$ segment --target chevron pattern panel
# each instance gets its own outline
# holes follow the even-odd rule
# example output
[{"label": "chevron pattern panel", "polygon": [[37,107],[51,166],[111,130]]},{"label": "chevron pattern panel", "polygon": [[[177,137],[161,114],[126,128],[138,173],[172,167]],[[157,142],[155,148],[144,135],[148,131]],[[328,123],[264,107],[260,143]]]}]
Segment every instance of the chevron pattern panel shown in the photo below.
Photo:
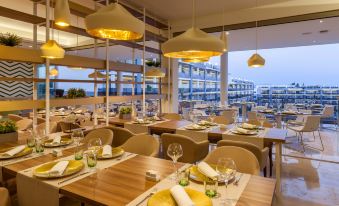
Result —
[{"label": "chevron pattern panel", "polygon": [[[31,82],[6,81],[5,81],[0,81],[0,98],[21,97],[25,97],[32,96],[33,88],[33,83]],[[0,61],[0,77],[9,77],[16,78],[14,77],[23,78],[31,78],[33,74],[33,65],[29,63],[16,62],[4,61]]]}]

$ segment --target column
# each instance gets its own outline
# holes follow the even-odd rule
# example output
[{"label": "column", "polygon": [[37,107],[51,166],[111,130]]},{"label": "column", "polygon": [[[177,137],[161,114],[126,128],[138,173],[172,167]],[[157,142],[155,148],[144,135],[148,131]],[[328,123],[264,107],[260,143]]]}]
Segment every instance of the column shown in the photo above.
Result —
[{"label": "column", "polygon": [[[123,85],[119,83],[117,85],[116,83],[117,96],[122,96],[123,94]],[[117,81],[120,82],[118,81],[123,81],[123,76],[122,72],[118,71],[120,72],[117,72]]]},{"label": "column", "polygon": [[221,105],[223,106],[228,105],[228,52],[225,52],[220,58],[220,97]]},{"label": "column", "polygon": [[165,56],[160,56],[161,60],[161,68],[167,68],[166,76],[163,78],[162,78],[161,82],[166,84],[161,85],[161,92],[164,96],[165,95],[167,96],[161,100],[161,103],[162,113],[169,113],[170,111],[171,93],[171,83],[170,79],[171,77],[170,62],[169,58],[163,57]]},{"label": "column", "polygon": [[179,103],[178,98],[179,94],[178,85],[178,78],[179,64],[178,59],[171,59],[171,67],[172,73],[171,77],[172,84],[171,93],[172,97],[171,106],[171,112],[176,113],[178,113],[178,107]]}]

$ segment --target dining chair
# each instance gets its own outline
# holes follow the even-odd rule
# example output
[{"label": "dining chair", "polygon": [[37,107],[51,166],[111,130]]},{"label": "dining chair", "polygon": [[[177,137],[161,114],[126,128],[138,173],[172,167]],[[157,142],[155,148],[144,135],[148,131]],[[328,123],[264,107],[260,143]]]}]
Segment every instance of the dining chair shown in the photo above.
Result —
[{"label": "dining chair", "polygon": [[221,115],[223,116],[216,116],[213,118],[213,122],[219,124],[224,124],[226,125],[234,123],[234,119],[231,117],[230,119],[229,116],[225,116]]},{"label": "dining chair", "polygon": [[60,127],[62,132],[65,132],[76,129],[81,128],[81,126],[80,125],[76,123],[66,122],[61,121],[61,122],[58,123]]},{"label": "dining chair", "polygon": [[19,131],[24,131],[28,129],[32,128],[33,122],[31,119],[24,119],[20,120],[15,123],[18,130]]},{"label": "dining chair", "polygon": [[325,105],[321,113],[320,112],[321,118],[321,122],[322,124],[323,120],[327,119],[331,119],[332,118],[333,120],[334,112],[335,112],[334,107],[333,105]]},{"label": "dining chair", "polygon": [[[310,148],[322,151],[324,151],[324,147],[320,131],[320,122],[321,116],[315,115],[309,115],[311,116],[307,116],[304,124],[302,125],[295,125],[297,126],[289,125],[287,128],[297,133],[298,140],[299,140],[303,148],[303,152],[305,152],[305,146]],[[320,138],[321,148],[317,148],[304,144],[303,135],[305,133],[312,133],[315,141],[316,135],[315,137],[315,132],[318,132],[319,140]],[[299,137],[298,135],[299,133]]]},{"label": "dining chair", "polygon": [[182,118],[180,114],[174,113],[164,113],[162,117],[169,120],[181,120]]},{"label": "dining chair", "polygon": [[221,116],[226,116],[224,117],[231,118],[232,119],[235,114],[236,113],[238,112],[234,109],[230,109],[232,110],[225,110],[221,112]]},{"label": "dining chair", "polygon": [[[250,119],[252,120],[248,120],[247,123],[259,126],[261,126],[261,122],[260,124],[259,120],[255,119]],[[265,121],[263,125],[263,127],[268,128],[273,128],[274,126],[270,121],[266,120]]]},{"label": "dining chair", "polygon": [[169,145],[173,143],[179,143],[182,147],[184,152],[182,157],[180,157],[178,161],[186,163],[195,163],[205,158],[209,151],[209,141],[207,140],[199,142],[197,142],[188,137],[184,135],[174,134],[165,133],[161,135],[162,149],[165,159],[171,159],[167,154],[167,150]]},{"label": "dining chair", "polygon": [[133,136],[137,135],[125,128],[117,127],[109,127],[113,132],[113,136],[114,136],[112,144],[113,147],[117,147],[123,145],[127,140]]},{"label": "dining chair", "polygon": [[0,187],[0,206],[11,206],[11,201],[9,193],[7,189],[3,187]]},{"label": "dining chair", "polygon": [[59,122],[63,120],[64,119],[60,116],[50,116],[49,120],[50,118],[50,121],[56,122]]},{"label": "dining chair", "polygon": [[249,121],[252,120],[257,120],[257,111],[248,111],[247,113],[247,117]]},{"label": "dining chair", "polygon": [[250,143],[237,141],[225,140],[221,140],[217,142],[217,147],[227,146],[231,146],[240,147],[248,150],[252,152],[256,157],[258,161],[260,166],[260,170],[263,171],[264,176],[267,177],[267,169],[269,166],[269,148],[267,147],[261,149],[255,145]]},{"label": "dining chair", "polygon": [[[56,133],[57,131],[57,126],[58,126],[57,122],[50,121],[50,125],[49,127],[50,133]],[[38,124],[36,128],[37,131],[41,130],[45,130],[46,123],[44,122],[45,123]]]},{"label": "dining chair", "polygon": [[130,138],[122,145],[121,146],[124,150],[128,152],[146,156],[157,157],[159,152],[159,141],[154,137],[150,135],[141,134],[139,134]]},{"label": "dining chair", "polygon": [[100,129],[95,129],[86,134],[85,138],[84,136],[84,141],[85,145],[87,143],[91,140],[95,138],[100,138],[102,143],[102,145],[112,145],[112,142],[114,138],[113,136],[113,132],[109,129],[105,128],[98,128]]},{"label": "dining chair", "polygon": [[230,146],[223,146],[217,148],[208,154],[207,156],[203,161],[209,164],[212,164],[217,165],[218,159],[223,157],[227,158],[231,158],[235,162],[237,169],[238,172],[250,174],[255,175],[259,175],[260,173],[260,166],[258,161],[255,155],[251,152],[250,151],[240,147]]},{"label": "dining chair", "polygon": [[23,120],[24,118],[18,115],[14,114],[8,114],[8,119],[12,120],[12,121],[16,122],[20,120]]},{"label": "dining chair", "polygon": [[37,125],[42,124],[40,123],[45,123],[45,119],[40,117],[37,117]]}]

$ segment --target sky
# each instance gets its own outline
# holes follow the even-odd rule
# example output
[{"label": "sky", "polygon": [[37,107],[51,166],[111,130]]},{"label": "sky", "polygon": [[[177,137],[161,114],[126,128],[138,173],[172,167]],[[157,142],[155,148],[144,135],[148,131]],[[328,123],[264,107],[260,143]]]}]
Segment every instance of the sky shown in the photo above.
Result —
[{"label": "sky", "polygon": [[[289,84],[294,82],[303,83],[310,85],[331,85],[335,86],[339,85],[339,44],[331,44],[327,45],[322,45],[298,47],[281,48],[260,50],[257,52],[266,59],[266,65],[261,68],[249,68],[247,65],[247,59],[256,51],[247,51],[229,52],[229,72],[230,76],[254,81],[256,85],[267,84]],[[214,63],[219,63],[219,58],[215,58],[211,61]]]}]

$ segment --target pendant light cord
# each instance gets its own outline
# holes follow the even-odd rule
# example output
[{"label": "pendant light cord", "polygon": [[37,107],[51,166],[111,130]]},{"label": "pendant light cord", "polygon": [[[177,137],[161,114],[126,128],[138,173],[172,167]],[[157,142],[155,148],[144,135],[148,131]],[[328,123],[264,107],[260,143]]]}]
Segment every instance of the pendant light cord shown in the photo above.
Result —
[{"label": "pendant light cord", "polygon": [[[53,16],[52,31],[52,40],[54,40],[54,30],[55,16],[55,6],[53,9]],[[54,4],[54,1],[52,0],[51,3],[52,8]]]},{"label": "pendant light cord", "polygon": [[192,0],[192,26],[193,28],[196,27],[196,9],[195,0]]},{"label": "pendant light cord", "polygon": [[222,31],[225,32],[225,6],[223,6],[222,17]]},{"label": "pendant light cord", "polygon": [[[256,53],[257,55],[258,47],[258,20],[257,11],[254,12],[256,12],[255,16],[256,20],[255,22],[256,32],[255,36],[256,40]],[[256,0],[256,7],[255,7],[257,10],[258,6],[258,0]]]}]

